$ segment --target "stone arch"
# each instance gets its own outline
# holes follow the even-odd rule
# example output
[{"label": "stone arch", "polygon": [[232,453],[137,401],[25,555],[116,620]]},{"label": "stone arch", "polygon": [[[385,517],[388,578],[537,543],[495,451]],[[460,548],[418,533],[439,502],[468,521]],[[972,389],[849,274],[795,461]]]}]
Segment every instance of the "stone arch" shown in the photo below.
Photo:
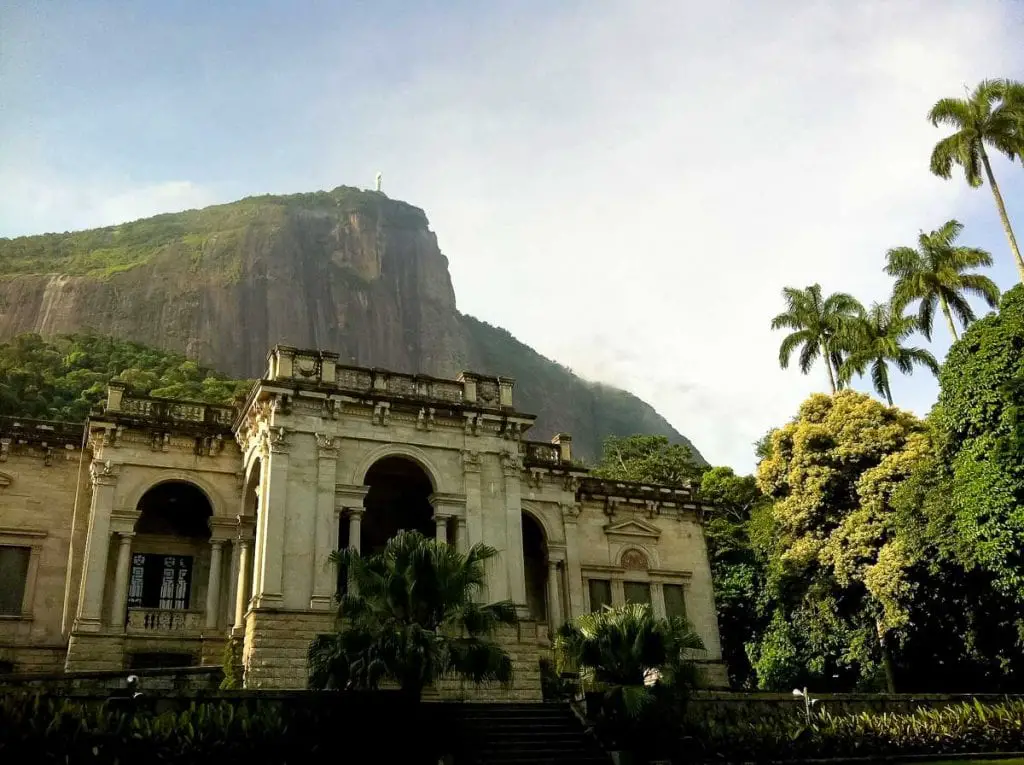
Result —
[{"label": "stone arch", "polygon": [[160,470],[157,479],[141,483],[127,494],[128,501],[124,503],[128,509],[135,510],[144,496],[151,490],[164,483],[175,482],[192,484],[204,494],[211,507],[213,517],[234,517],[234,513],[228,511],[227,505],[216,488],[198,474],[193,472],[177,470]]},{"label": "stone arch", "polygon": [[550,612],[548,597],[549,560],[550,552],[549,536],[541,521],[524,507],[521,512],[522,534],[523,572],[527,608],[532,619],[538,622],[544,622],[548,620]]},{"label": "stone arch", "polygon": [[553,523],[550,517],[550,513],[544,511],[543,507],[534,502],[524,501],[521,505],[522,512],[532,518],[540,527],[544,535],[545,544],[548,546],[558,546],[564,544],[564,532],[560,525]]},{"label": "stone arch", "polygon": [[406,444],[389,443],[381,445],[364,454],[362,459],[355,466],[350,482],[354,485],[363,485],[367,475],[374,465],[387,457],[398,457],[407,459],[417,464],[424,472],[430,481],[434,492],[439,493],[449,493],[442,483],[441,478],[442,473],[433,463],[425,451],[417,447]]},{"label": "stone arch", "polygon": [[[365,473],[363,483],[367,488],[360,527],[360,549],[363,554],[372,554],[379,551],[401,530],[417,531],[428,537],[437,537],[438,530],[435,522],[432,498],[436,484],[421,463],[404,455],[389,453],[373,463]],[[352,544],[342,530],[342,544]]]}]

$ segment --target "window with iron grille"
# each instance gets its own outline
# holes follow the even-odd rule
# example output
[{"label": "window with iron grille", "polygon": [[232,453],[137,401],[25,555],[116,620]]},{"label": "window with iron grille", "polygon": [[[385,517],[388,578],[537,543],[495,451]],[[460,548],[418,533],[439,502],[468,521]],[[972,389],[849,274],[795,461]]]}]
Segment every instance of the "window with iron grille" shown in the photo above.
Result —
[{"label": "window with iron grille", "polygon": [[188,610],[193,562],[193,557],[145,553],[137,553],[133,555],[128,599],[128,607]]}]

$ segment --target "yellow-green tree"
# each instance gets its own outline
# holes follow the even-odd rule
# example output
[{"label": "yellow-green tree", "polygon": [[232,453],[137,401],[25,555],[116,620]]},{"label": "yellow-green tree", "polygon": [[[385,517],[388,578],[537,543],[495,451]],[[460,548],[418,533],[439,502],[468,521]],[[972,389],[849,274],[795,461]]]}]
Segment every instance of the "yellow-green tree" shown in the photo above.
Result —
[{"label": "yellow-green tree", "polygon": [[906,625],[915,587],[909,572],[915,561],[915,550],[901,539],[889,501],[893,490],[931,450],[926,425],[911,414],[886,406],[867,395],[846,389],[831,397],[817,393],[804,402],[794,420],[773,432],[767,454],[758,467],[758,487],[772,499],[768,581],[777,599],[776,616],[752,659],[762,685],[832,674],[854,674],[863,682],[870,682],[881,668],[890,691],[896,686],[889,643]]}]

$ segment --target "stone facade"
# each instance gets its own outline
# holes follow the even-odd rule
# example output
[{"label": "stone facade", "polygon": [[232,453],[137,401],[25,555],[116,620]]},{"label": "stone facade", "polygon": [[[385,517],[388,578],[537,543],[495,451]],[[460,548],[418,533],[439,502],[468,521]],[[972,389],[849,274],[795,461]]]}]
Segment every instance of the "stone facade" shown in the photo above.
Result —
[{"label": "stone facade", "polygon": [[0,436],[0,572],[22,591],[21,609],[0,614],[0,661],[15,671],[97,671],[174,664],[218,664],[227,637],[242,638],[246,686],[263,689],[301,688],[306,682],[305,653],[312,637],[333,627],[337,574],[327,558],[345,544],[370,553],[399,528],[417,528],[463,549],[482,541],[499,551],[488,571],[484,598],[513,600],[521,610],[521,626],[499,637],[514,657],[517,677],[511,689],[468,689],[447,680],[435,691],[445,697],[540,698],[539,661],[549,649],[551,627],[602,604],[646,599],[658,614],[685,613],[703,638],[709,685],[724,683],[709,567],[700,519],[704,509],[687,490],[594,480],[571,456],[571,438],[561,434],[548,444],[524,439],[535,418],[513,408],[514,381],[465,373],[455,381],[338,365],[335,354],[277,346],[268,356],[268,369],[240,409],[133,396],[123,384],[111,383],[105,407],[83,427],[57,423],[5,422]]}]

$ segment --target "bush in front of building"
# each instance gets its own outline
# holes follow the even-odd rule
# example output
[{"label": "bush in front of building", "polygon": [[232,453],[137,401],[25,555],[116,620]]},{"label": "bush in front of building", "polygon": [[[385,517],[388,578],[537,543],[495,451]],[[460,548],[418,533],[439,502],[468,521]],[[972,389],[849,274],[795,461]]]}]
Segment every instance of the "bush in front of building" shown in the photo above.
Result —
[{"label": "bush in front of building", "polygon": [[745,720],[731,714],[729,721],[706,718],[688,723],[676,757],[680,761],[721,761],[744,762],[841,758],[873,758],[930,755],[1013,753],[1024,751],[1024,700],[987,704],[976,701],[938,709],[921,709],[907,713],[866,713],[855,715],[833,715],[827,712],[812,713],[809,719],[801,715],[783,718],[753,714]]}]

